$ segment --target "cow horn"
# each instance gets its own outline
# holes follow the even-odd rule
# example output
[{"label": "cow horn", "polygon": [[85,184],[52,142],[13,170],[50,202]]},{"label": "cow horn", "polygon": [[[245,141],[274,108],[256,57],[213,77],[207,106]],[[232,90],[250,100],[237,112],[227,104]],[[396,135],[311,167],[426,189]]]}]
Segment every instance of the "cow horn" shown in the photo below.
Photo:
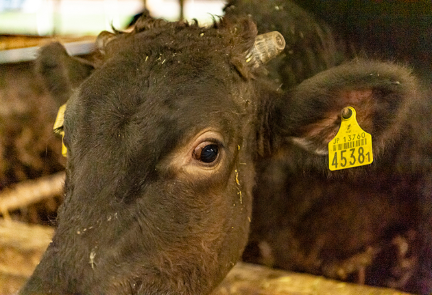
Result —
[{"label": "cow horn", "polygon": [[255,39],[254,46],[247,52],[246,57],[246,62],[250,64],[253,68],[257,68],[261,65],[266,63],[275,57],[282,52],[285,47],[286,43],[284,38],[281,33],[275,31],[259,35]]}]

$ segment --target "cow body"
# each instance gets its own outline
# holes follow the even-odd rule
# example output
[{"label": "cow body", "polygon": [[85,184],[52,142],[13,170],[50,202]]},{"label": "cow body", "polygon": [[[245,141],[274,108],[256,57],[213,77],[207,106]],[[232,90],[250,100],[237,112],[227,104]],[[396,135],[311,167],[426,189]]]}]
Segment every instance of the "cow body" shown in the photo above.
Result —
[{"label": "cow body", "polygon": [[[132,33],[102,34],[98,41],[100,55],[90,76],[74,91],[63,81],[89,71],[89,65],[76,66],[76,59],[66,56],[60,44],[52,44],[41,51],[39,67],[48,85],[65,85],[63,91],[54,88],[53,94],[65,98],[61,93],[69,93],[64,128],[68,157],[65,201],[59,211],[58,226],[52,243],[21,294],[207,294],[218,284],[241,255],[248,238],[249,224],[252,220],[250,242],[244,255],[246,259],[288,269],[323,274],[335,278],[388,286],[419,292],[430,290],[430,245],[427,233],[430,229],[429,213],[421,204],[430,202],[430,171],[423,158],[430,159],[430,134],[423,121],[412,122],[408,118],[430,106],[415,78],[408,69],[392,64],[360,60],[333,68],[343,58],[329,30],[290,2],[275,1],[270,14],[256,20],[259,26],[274,15],[274,27],[283,33],[288,46],[281,56],[270,63],[268,72],[263,66],[269,54],[251,54],[263,46],[251,17],[238,17],[257,3],[237,1],[227,8],[227,16],[208,29],[182,22],[171,23],[142,17]],[[334,172],[328,172],[327,144],[336,133],[341,121],[341,110],[348,106],[356,107],[359,124],[374,137],[375,162],[369,166]],[[430,113],[424,113],[424,121],[431,117]],[[422,137],[408,130],[418,130]]]}]

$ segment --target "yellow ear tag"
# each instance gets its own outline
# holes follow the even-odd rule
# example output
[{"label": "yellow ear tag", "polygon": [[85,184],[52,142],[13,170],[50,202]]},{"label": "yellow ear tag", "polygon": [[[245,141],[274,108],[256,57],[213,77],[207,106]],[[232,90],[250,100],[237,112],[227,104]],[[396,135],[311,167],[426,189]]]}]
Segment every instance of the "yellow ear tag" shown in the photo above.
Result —
[{"label": "yellow ear tag", "polygon": [[342,110],[341,121],[341,126],[335,138],[330,141],[328,145],[329,157],[329,169],[333,171],[361,166],[371,164],[373,161],[372,144],[372,135],[361,129],[356,119],[356,110],[352,107],[347,107]]},{"label": "yellow ear tag", "polygon": [[59,109],[53,128],[54,132],[62,136],[62,155],[65,157],[67,157],[67,149],[63,142],[64,136],[64,127],[63,129],[64,121],[64,115],[66,108],[66,103],[59,108]]}]

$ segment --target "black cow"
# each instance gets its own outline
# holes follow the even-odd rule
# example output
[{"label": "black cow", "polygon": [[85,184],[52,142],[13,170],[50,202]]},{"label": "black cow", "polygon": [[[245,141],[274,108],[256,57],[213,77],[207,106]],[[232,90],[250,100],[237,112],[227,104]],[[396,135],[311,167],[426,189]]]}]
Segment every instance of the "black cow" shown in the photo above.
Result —
[{"label": "black cow", "polygon": [[[140,20],[131,34],[102,34],[99,40],[104,61],[80,86],[67,102],[64,129],[68,157],[65,201],[59,211],[58,228],[51,244],[21,294],[205,294],[211,291],[237,262],[247,241],[251,212],[251,198],[254,181],[254,162],[263,139],[260,133],[266,126],[267,111],[277,87],[263,76],[263,63],[278,54],[284,47],[283,37],[277,32],[258,37],[254,23],[247,19],[234,22],[221,20],[208,29],[182,22],[174,23],[144,18]],[[71,76],[78,77],[80,73],[88,73],[88,66],[79,66],[79,61],[67,56],[62,46],[56,42],[43,49],[39,61],[39,68],[47,80],[47,85],[65,85],[67,93]]]},{"label": "black cow", "polygon": [[[173,23],[143,18],[138,21],[133,33],[102,34],[99,40],[101,58],[88,78],[74,92],[69,89],[71,78],[89,72],[89,67],[68,56],[59,44],[52,44],[42,50],[39,60],[40,72],[46,71],[47,86],[64,85],[65,89],[53,93],[73,93],[67,104],[64,127],[68,157],[65,201],[59,211],[58,226],[53,241],[21,294],[207,294],[218,284],[240,256],[247,241],[251,211],[253,187],[256,181],[254,218],[250,243],[274,253],[265,257],[277,258],[276,266],[291,268],[316,260],[318,267],[301,269],[333,276],[329,266],[340,266],[347,256],[363,252],[363,246],[371,245],[373,254],[378,257],[386,242],[400,235],[402,240],[411,232],[421,254],[430,258],[423,234],[429,230],[426,215],[417,205],[428,196],[428,169],[407,155],[400,172],[388,165],[397,148],[407,147],[398,143],[401,126],[415,127],[406,118],[422,109],[425,103],[416,80],[406,68],[391,64],[360,60],[323,72],[286,92],[271,78],[287,79],[282,70],[268,74],[262,64],[275,56],[283,47],[283,39],[276,32],[268,38],[257,36],[256,27],[249,18],[226,17],[207,29],[181,22]],[[366,192],[388,206],[394,204],[385,198],[385,189],[399,182],[409,187],[415,175],[420,192],[412,190],[410,199],[402,189],[394,209],[385,210],[382,232],[366,224],[367,234],[378,232],[377,238],[363,239],[349,250],[332,248],[337,239],[328,247],[328,234],[335,231],[333,212],[338,212],[338,198],[330,198],[319,190],[333,188],[325,181],[344,180],[342,186],[335,182],[333,190],[337,192],[357,189],[350,199],[340,203],[342,209],[351,210],[356,196]],[[360,125],[374,136],[375,165],[331,173],[326,171],[326,144],[336,132],[341,119],[340,111],[350,104],[356,108]],[[383,240],[382,233],[400,225],[387,215],[395,216],[404,222],[408,219],[394,214],[406,208],[412,213],[424,214],[409,222],[389,240]],[[299,54],[309,46],[301,40],[312,40],[316,30],[296,32],[297,39],[283,32],[289,46],[299,45]],[[420,283],[427,283],[430,259],[425,259],[425,264],[414,263],[413,269]],[[427,155],[429,140],[420,141],[412,134],[409,138],[419,155]],[[372,173],[388,182],[375,194],[374,186],[365,184]],[[304,72],[310,77],[322,67],[293,67],[293,74]],[[303,177],[314,181],[315,195],[304,189],[305,183]],[[369,264],[353,260],[354,272]],[[307,53],[309,65],[322,63]],[[315,55],[326,61],[332,50]],[[322,208],[324,215],[307,217]],[[402,169],[406,163],[411,164],[409,174]],[[358,223],[346,223],[343,235],[348,227]],[[307,192],[307,197],[296,192]],[[290,60],[290,51],[284,58]]]}]

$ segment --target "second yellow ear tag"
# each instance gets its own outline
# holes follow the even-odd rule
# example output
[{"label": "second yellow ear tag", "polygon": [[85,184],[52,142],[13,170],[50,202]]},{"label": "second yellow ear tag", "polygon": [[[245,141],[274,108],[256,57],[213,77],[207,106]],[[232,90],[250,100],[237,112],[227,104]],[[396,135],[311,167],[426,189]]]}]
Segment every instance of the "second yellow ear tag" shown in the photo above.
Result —
[{"label": "second yellow ear tag", "polygon": [[372,138],[370,134],[361,129],[356,119],[356,110],[352,107],[347,107],[342,112],[340,128],[336,136],[328,143],[329,159],[329,170],[338,170],[356,167],[370,164],[373,162],[372,143]]},{"label": "second yellow ear tag", "polygon": [[58,112],[57,117],[54,124],[53,129],[56,134],[60,134],[62,137],[62,155],[65,157],[67,157],[67,149],[63,142],[64,134],[64,130],[63,126],[64,122],[64,115],[66,108],[66,104],[65,104],[60,107]]}]

